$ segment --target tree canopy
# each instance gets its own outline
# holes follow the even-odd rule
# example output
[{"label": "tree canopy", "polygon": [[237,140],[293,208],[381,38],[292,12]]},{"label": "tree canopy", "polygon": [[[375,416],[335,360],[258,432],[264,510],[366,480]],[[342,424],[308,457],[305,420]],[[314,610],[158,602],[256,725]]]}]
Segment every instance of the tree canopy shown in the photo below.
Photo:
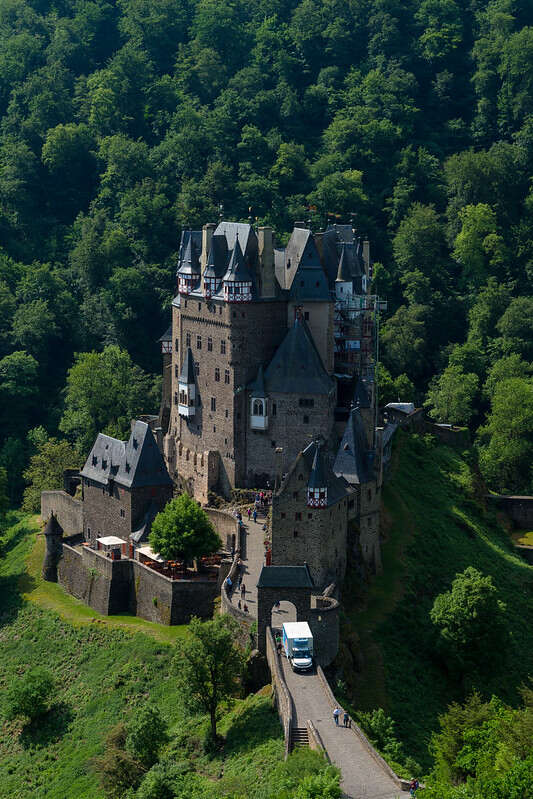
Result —
[{"label": "tree canopy", "polygon": [[221,546],[221,541],[206,513],[192,497],[185,493],[169,501],[164,509],[157,514],[152,523],[149,539],[153,551],[159,553],[165,560],[172,559],[183,559],[187,561],[216,552]]}]

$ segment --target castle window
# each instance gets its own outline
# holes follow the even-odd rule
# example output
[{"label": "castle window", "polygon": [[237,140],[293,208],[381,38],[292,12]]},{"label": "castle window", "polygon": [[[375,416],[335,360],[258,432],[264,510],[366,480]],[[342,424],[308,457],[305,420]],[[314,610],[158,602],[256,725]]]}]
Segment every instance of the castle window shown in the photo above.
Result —
[{"label": "castle window", "polygon": [[304,312],[304,319],[307,321],[309,321],[309,318],[310,316],[308,311]]},{"label": "castle window", "polygon": [[211,397],[211,411],[214,412],[216,411],[216,399],[215,397]]},{"label": "castle window", "polygon": [[293,537],[296,538],[298,537],[298,532],[299,531],[295,530],[293,532]]},{"label": "castle window", "polygon": [[312,513],[308,513],[308,519],[312,519],[313,514]]},{"label": "castle window", "polygon": [[299,406],[302,407],[314,407],[314,399],[310,398],[300,398],[299,401]]},{"label": "castle window", "polygon": [[176,363],[175,368],[175,378],[179,378],[179,367]]},{"label": "castle window", "polygon": [[295,515],[295,520],[299,520],[299,522],[302,518],[302,516],[301,512],[296,512]]},{"label": "castle window", "polygon": [[230,382],[230,373],[228,369],[226,369],[225,372],[225,381],[224,379],[225,384],[229,384]]},{"label": "castle window", "polygon": [[303,280],[301,280],[300,283],[300,287],[304,287],[305,284]]},{"label": "castle window", "polygon": [[372,498],[372,493],[371,489],[368,489],[367,493],[367,497],[370,502]]},{"label": "castle window", "polygon": [[242,312],[242,318],[245,318],[245,314],[246,313]]},{"label": "castle window", "polygon": [[221,340],[220,345],[220,353],[222,354],[226,354],[226,342],[225,340]]},{"label": "castle window", "polygon": [[200,350],[202,347],[202,340],[201,335],[197,335],[196,340],[196,348]]},{"label": "castle window", "polygon": [[179,341],[177,337],[175,340],[175,347],[176,353],[179,349]]},{"label": "castle window", "polygon": [[192,333],[188,332],[186,334],[186,346],[189,347],[191,346],[191,334]]},{"label": "castle window", "polygon": [[276,442],[272,440],[271,443],[271,447],[274,448],[276,447]]},{"label": "castle window", "polygon": [[187,308],[187,300],[185,300],[184,303],[184,307]]},{"label": "castle window", "polygon": [[92,463],[93,465],[97,465],[97,460],[98,462],[97,456],[93,455],[92,459]]},{"label": "castle window", "polygon": [[294,491],[293,493],[293,497],[294,499],[298,499],[298,491]]},{"label": "castle window", "polygon": [[227,408],[225,411],[225,417],[228,418],[229,418],[229,412]]},{"label": "castle window", "polygon": [[277,405],[278,404],[274,403],[272,405],[272,416],[276,416],[277,414]]},{"label": "castle window", "polygon": [[281,518],[285,518],[286,517],[286,513],[285,512],[281,512]]},{"label": "castle window", "polygon": [[350,500],[348,503],[348,508],[351,509],[354,507],[354,500]]},{"label": "castle window", "polygon": [[298,476],[298,480],[301,481],[303,481],[303,474],[299,474]]},{"label": "castle window", "polygon": [[316,285],[317,288],[320,287],[320,282],[318,281],[317,280]]},{"label": "castle window", "polygon": [[120,516],[123,518],[125,518],[125,510],[121,508],[120,511]]},{"label": "castle window", "polygon": [[199,362],[195,362],[195,374],[198,375],[200,374],[200,367]]},{"label": "castle window", "polygon": [[220,370],[217,366],[215,369],[215,381],[218,382],[220,381]]},{"label": "castle window", "polygon": [[305,415],[303,417],[303,422],[304,424],[308,424],[309,422],[309,416]]},{"label": "castle window", "polygon": [[236,318],[237,316],[237,312],[235,311],[233,311],[233,318]]},{"label": "castle window", "polygon": [[207,349],[208,351],[212,351],[213,349],[213,342],[212,337],[208,337],[207,342]]},{"label": "castle window", "polygon": [[198,304],[198,311],[201,311],[202,306],[200,302]]},{"label": "castle window", "polygon": [[255,399],[253,402],[252,415],[257,416],[264,416],[264,403],[262,399]]},{"label": "castle window", "polygon": [[213,432],[216,433],[216,426],[213,426]]}]

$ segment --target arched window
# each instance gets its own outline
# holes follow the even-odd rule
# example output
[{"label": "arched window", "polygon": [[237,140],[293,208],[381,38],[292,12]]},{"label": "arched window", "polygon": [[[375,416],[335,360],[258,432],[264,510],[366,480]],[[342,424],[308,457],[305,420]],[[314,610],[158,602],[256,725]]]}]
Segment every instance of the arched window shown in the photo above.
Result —
[{"label": "arched window", "polygon": [[253,402],[252,414],[255,416],[264,416],[264,404],[262,399],[254,399]]}]

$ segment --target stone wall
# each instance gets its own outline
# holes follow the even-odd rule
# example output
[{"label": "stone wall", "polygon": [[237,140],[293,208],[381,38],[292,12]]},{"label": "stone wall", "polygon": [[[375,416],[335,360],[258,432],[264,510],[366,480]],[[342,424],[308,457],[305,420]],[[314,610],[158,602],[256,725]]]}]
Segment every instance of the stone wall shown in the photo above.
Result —
[{"label": "stone wall", "polygon": [[53,512],[66,537],[67,536],[76,535],[83,531],[83,503],[79,500],[77,500],[64,491],[44,491],[41,495],[41,519],[46,522]]},{"label": "stone wall", "polygon": [[[241,629],[241,639],[244,646],[249,642],[251,629],[255,620],[250,615],[250,614],[238,609],[238,607],[232,603],[228,593],[228,589],[224,579],[221,584],[220,588],[221,602],[221,613],[226,613],[234,618],[238,623]],[[233,560],[231,567],[225,576],[229,576],[234,584],[237,577],[238,571],[239,552],[237,552]]]},{"label": "stone wall", "polygon": [[268,626],[265,632],[266,658],[271,672],[272,685],[279,716],[284,730],[285,746],[285,760],[290,752],[291,731],[294,721],[294,714],[292,698],[285,681],[274,642],[270,626]]},{"label": "stone wall", "polygon": [[117,484],[111,485],[111,494],[108,487],[83,477],[84,538],[94,544],[98,537],[114,535],[127,540],[133,528],[132,523],[131,490]]},{"label": "stone wall", "polygon": [[488,501],[506,514],[514,523],[517,528],[527,530],[533,530],[533,496],[494,495],[487,495]]},{"label": "stone wall", "polygon": [[340,637],[339,622],[339,616],[340,604],[334,597],[312,596],[310,609],[307,618],[315,644],[315,661],[325,667],[331,664],[338,653]]},{"label": "stone wall", "polygon": [[[250,426],[250,403],[248,398],[246,411],[247,423],[247,463],[246,486],[251,487],[265,486],[267,479],[273,485],[278,467],[284,473],[288,471],[297,455],[313,440],[320,437],[327,441],[331,441],[334,421],[334,410],[336,402],[336,396],[334,391],[330,396],[324,395],[303,395],[296,397],[292,394],[273,393],[269,396],[267,409],[268,413],[268,426],[266,431],[253,431]],[[299,399],[314,401],[313,407],[300,407]],[[283,450],[279,464],[275,460],[275,451],[278,446]],[[247,397],[252,396],[247,391]]]},{"label": "stone wall", "polygon": [[230,551],[232,546],[239,547],[240,545],[237,538],[238,530],[237,520],[232,514],[227,511],[211,508],[204,508],[205,511],[219,535],[224,546]]},{"label": "stone wall", "polygon": [[63,554],[58,567],[58,582],[70,593],[103,615],[110,615],[130,612],[144,619],[163,624],[186,624],[194,614],[207,619],[213,616],[213,603],[219,592],[219,583],[217,579],[173,580],[158,573],[139,562],[128,559],[113,561],[97,551],[88,548],[76,549],[63,542]]},{"label": "stone wall", "polygon": [[346,568],[348,498],[345,497],[335,504],[325,508],[311,508],[307,506],[307,485],[309,473],[305,460],[302,455],[286,480],[281,491],[273,495],[272,510],[272,565],[303,565],[307,563],[317,590],[333,582],[342,582]]}]

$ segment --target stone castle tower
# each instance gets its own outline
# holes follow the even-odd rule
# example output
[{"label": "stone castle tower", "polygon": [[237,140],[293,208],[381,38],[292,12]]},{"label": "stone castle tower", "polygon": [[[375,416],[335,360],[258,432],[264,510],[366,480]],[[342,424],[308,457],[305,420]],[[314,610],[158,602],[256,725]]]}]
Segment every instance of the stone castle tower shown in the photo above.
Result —
[{"label": "stone castle tower", "polygon": [[[370,315],[363,300],[368,290],[370,264],[368,252],[349,226],[331,226],[324,233],[314,234],[302,225],[296,226],[285,249],[277,248],[271,228],[223,221],[217,226],[207,223],[201,231],[183,231],[177,276],[177,294],[172,303],[171,333],[161,338],[166,356],[165,427],[164,453],[169,472],[178,485],[206,504],[211,489],[227,496],[233,487],[273,487],[278,473],[286,474],[297,455],[318,437],[335,450],[339,426],[348,416],[356,376],[370,409],[373,405],[373,370],[366,368],[370,355],[363,333],[363,319]],[[348,324],[346,308],[354,310]]]}]

